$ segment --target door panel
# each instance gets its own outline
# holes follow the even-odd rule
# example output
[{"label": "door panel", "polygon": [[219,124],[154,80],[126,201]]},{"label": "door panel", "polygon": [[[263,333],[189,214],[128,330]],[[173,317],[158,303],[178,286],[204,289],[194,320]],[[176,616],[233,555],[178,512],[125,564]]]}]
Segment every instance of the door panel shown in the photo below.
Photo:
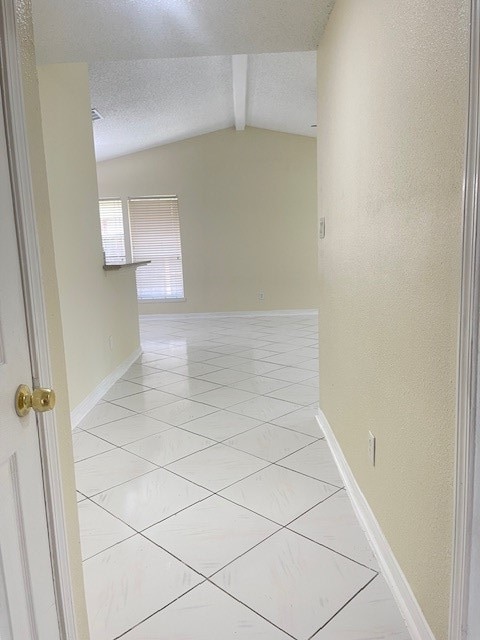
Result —
[{"label": "door panel", "polygon": [[17,245],[1,96],[0,94],[0,497],[0,639],[11,636],[12,640],[59,640],[59,634],[47,526],[37,422],[33,410],[21,419],[15,414],[14,401],[16,388],[23,383],[32,387],[32,379],[18,249]]}]

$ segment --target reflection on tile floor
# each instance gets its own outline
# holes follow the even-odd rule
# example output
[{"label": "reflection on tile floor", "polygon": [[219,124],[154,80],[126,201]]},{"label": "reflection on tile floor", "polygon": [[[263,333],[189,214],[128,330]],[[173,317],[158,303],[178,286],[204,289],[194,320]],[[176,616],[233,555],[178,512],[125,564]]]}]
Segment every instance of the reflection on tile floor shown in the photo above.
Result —
[{"label": "reflection on tile floor", "polygon": [[143,317],[141,324],[143,354],[73,432],[82,548],[91,640],[288,640],[411,640],[351,506],[339,474],[314,417],[318,396],[317,319],[314,315],[267,315],[253,317],[181,318]]}]

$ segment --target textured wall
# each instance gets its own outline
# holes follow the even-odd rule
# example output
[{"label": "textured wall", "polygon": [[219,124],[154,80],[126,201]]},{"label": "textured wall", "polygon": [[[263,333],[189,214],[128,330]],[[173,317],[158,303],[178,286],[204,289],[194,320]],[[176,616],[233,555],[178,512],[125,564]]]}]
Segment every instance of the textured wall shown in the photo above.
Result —
[{"label": "textured wall", "polygon": [[78,63],[40,66],[38,70],[44,142],[54,242],[70,400],[73,409],[105,378],[139,347],[138,318],[134,273],[130,270],[107,272],[103,271],[103,256],[98,208],[98,194],[91,119],[87,64]]},{"label": "textured wall", "polygon": [[[319,114],[318,119],[319,211],[326,219],[327,236],[320,246],[321,295],[320,300],[320,402],[353,471],[376,516],[438,640],[446,640],[451,566],[457,334],[460,281],[462,186],[467,100],[468,0],[361,0],[337,0],[319,49]],[[377,466],[370,467],[367,455],[367,433],[371,429],[377,437]]]},{"label": "textured wall", "polygon": [[[182,241],[186,303],[141,304],[140,313],[169,313],[311,308],[317,307],[316,182],[315,139],[247,127],[245,132],[225,130],[107,161],[98,164],[99,191],[102,197],[171,194],[178,194]],[[265,300],[261,303],[257,297],[260,290],[265,291]]]},{"label": "textured wall", "polygon": [[57,395],[56,415],[58,428],[58,440],[63,482],[62,490],[65,503],[66,524],[69,546],[70,564],[79,640],[88,640],[89,636],[82,571],[72,449],[72,441],[64,349],[56,268],[54,258],[53,238],[46,172],[34,46],[30,2],[17,2],[18,31],[20,39],[19,45],[21,57],[29,155],[32,173],[32,183],[39,241],[46,308],[53,382]]}]

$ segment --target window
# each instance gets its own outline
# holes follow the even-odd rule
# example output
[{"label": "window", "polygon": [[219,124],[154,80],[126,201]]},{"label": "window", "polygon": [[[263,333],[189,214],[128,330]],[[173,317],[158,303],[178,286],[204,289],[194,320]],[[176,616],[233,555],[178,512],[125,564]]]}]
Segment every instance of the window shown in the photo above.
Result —
[{"label": "window", "polygon": [[150,264],[137,268],[136,273],[138,299],[143,300],[184,300],[182,258],[177,196],[153,196],[128,199],[128,212],[124,211],[121,198],[100,199],[99,204],[103,250],[106,264],[118,264],[148,260]]},{"label": "window", "polygon": [[123,219],[122,202],[120,199],[103,199],[99,201],[99,207],[101,227],[101,233],[105,264],[118,264],[126,262]]},{"label": "window", "polygon": [[139,300],[167,300],[184,299],[183,273],[178,204],[178,199],[174,196],[152,197],[132,198],[128,200],[132,256],[133,261],[151,260],[151,264],[137,268],[137,291]]}]

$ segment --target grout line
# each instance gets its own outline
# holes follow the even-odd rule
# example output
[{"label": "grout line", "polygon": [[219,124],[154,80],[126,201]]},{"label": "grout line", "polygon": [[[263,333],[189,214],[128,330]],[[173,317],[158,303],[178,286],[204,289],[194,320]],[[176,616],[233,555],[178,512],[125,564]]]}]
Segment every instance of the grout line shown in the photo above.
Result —
[{"label": "grout line", "polygon": [[[92,494],[85,497],[92,499],[97,496],[110,490],[125,484],[136,479],[147,475],[161,469],[161,467],[157,465],[154,465],[156,468],[146,471],[114,485]],[[143,463],[147,461],[137,456]],[[120,449],[120,447],[116,447],[116,449]],[[130,455],[135,455],[134,453]],[[149,464],[154,464],[153,462]]]},{"label": "grout line", "polygon": [[[212,578],[231,564],[235,562],[247,554],[261,544],[284,529],[295,535],[297,535],[312,543],[324,548],[353,562],[373,572],[375,576],[351,598],[325,623],[309,638],[309,640],[322,629],[331,622],[331,620],[377,577],[378,572],[367,566],[333,549],[289,528],[293,523],[318,506],[344,490],[343,488],[328,482],[319,479],[297,470],[284,467],[281,462],[312,445],[322,440],[323,436],[319,435],[319,437],[288,427],[277,425],[272,421],[265,421],[261,419],[258,424],[220,440],[192,431],[187,426],[199,418],[194,418],[180,425],[170,425],[169,429],[165,429],[154,434],[149,435],[121,445],[114,444],[92,432],[96,428],[116,423],[124,418],[119,418],[88,429],[80,428],[79,430],[87,433],[112,446],[110,450],[117,449],[121,449],[133,455],[154,465],[155,468],[148,471],[90,496],[85,496],[85,498],[130,528],[134,533],[130,536],[86,559],[85,561],[90,559],[103,552],[137,535],[141,536],[180,562],[198,575],[205,579],[158,610],[154,612],[146,618],[115,638],[121,638],[130,631],[186,595],[199,586],[208,582],[234,600],[247,608],[270,624],[289,636],[295,638],[290,634],[251,607],[223,589],[223,588],[211,581]],[[234,558],[210,576],[205,576],[200,572],[189,565],[184,561],[173,553],[159,544],[147,537],[146,532],[153,527],[173,517],[178,515],[196,505],[207,500],[214,496],[216,496],[252,513],[270,522],[279,528],[258,542],[253,546]],[[139,531],[110,512],[102,505],[96,503],[93,499],[101,493],[105,492],[149,474],[160,469],[169,472],[174,476],[182,479],[209,492],[210,494],[200,499],[159,521],[154,523]],[[276,466],[282,469],[325,484],[336,490],[330,495],[311,506],[305,511],[286,524],[279,523],[253,510],[226,497],[220,493],[235,485],[240,483],[254,475],[264,471],[272,466]],[[183,476],[168,467],[180,461],[220,444],[252,457],[265,463],[263,467],[216,491],[214,491]],[[125,448],[135,443],[156,435],[170,431],[175,428],[186,433],[212,441],[212,444],[196,451],[185,455],[169,463],[160,465],[131,451]],[[283,429],[312,439],[311,441],[288,453],[284,456],[273,462],[232,445],[226,443],[229,440],[233,440],[265,425],[269,425],[278,429]],[[306,322],[300,323],[297,321],[291,320],[276,324],[273,332],[265,331],[254,331],[259,336],[253,339],[259,341],[262,346],[248,346],[243,349],[245,352],[256,349],[261,350],[264,346],[268,352],[269,345],[272,351],[275,345],[285,343],[289,335],[294,339],[301,339],[307,342],[314,343],[313,336],[317,333],[313,328],[314,323]],[[316,376],[314,370],[310,369],[302,369],[301,364],[314,359],[314,357],[309,357],[294,365],[288,364],[269,363],[278,365],[277,369],[264,373],[257,373],[243,372],[231,366],[223,367],[211,373],[216,373],[223,370],[231,370],[246,374],[245,381],[260,377],[265,377],[285,384],[281,387],[268,393],[258,393],[235,387],[230,384],[224,384],[216,382],[210,384],[215,384],[218,388],[210,390],[213,392],[217,390],[226,389],[245,391],[253,395],[252,400],[255,398],[267,398],[287,402],[281,398],[277,398],[268,394],[277,393],[281,395],[281,391],[291,386],[301,385],[314,389],[313,385],[304,385],[305,380],[293,381],[280,380],[272,377],[268,374],[283,368],[288,369],[299,369],[312,372],[312,376],[305,379],[308,380]],[[119,406],[116,402],[150,390],[157,390],[175,397],[173,401],[164,405],[159,405],[165,407],[177,401],[186,400],[207,406],[213,409],[212,413],[202,417],[206,417],[211,416],[222,411],[235,415],[242,416],[245,414],[239,414],[230,409],[245,402],[250,402],[244,400],[228,407],[216,407],[207,403],[197,400],[196,396],[210,392],[203,392],[199,394],[194,394],[186,397],[177,395],[168,391],[168,385],[162,385],[162,387],[151,387],[144,383],[138,380],[144,376],[124,381],[127,381],[147,388],[134,394],[127,395],[107,402],[112,405]],[[160,363],[162,359],[169,358],[176,358],[185,360],[185,364],[176,368],[184,366],[190,363],[197,364],[204,364],[212,366],[209,362],[218,358],[226,358],[233,357],[242,358],[247,362],[270,362],[264,358],[245,358],[236,353],[242,353],[242,351],[226,353],[218,352],[212,352],[213,356],[210,360],[192,361],[188,359],[188,352],[186,358],[181,357],[174,353],[150,351],[159,354],[158,360],[151,360],[148,362],[156,362]],[[190,339],[191,344],[201,344],[205,342],[205,331],[203,327],[198,331],[194,331],[195,323],[189,319],[183,322],[179,330],[169,334],[165,337],[165,342],[174,339],[176,335]],[[229,322],[220,322],[216,325],[219,329],[216,336],[220,337],[225,336],[225,339],[232,338],[224,342],[216,342],[219,347],[238,344],[231,341],[236,339],[241,340],[247,340],[247,336],[239,336],[232,335]],[[212,382],[200,376],[186,376],[175,371],[175,369],[164,369],[153,367],[149,367],[157,370],[148,375],[154,375],[155,373],[170,372],[178,376],[183,377],[186,381],[191,380],[202,380],[206,382]],[[298,405],[293,410],[279,416],[273,420],[277,420],[291,414],[311,406],[312,402],[306,405],[289,400],[288,402]],[[297,345],[288,351],[273,352],[272,357],[278,356],[301,349],[314,348],[312,344],[305,345]],[[268,323],[258,321],[251,324],[266,328],[272,326]],[[123,407],[132,412],[130,417],[137,415],[146,415],[146,412],[141,412]],[[158,331],[152,322],[145,322],[144,325],[151,326],[155,335],[157,335]],[[198,351],[209,351],[208,346],[199,346]],[[282,340],[272,340],[277,334],[282,336]],[[95,455],[83,458],[80,462],[102,454],[95,454]],[[306,329],[294,329],[294,326],[300,324]],[[155,338],[152,334],[152,338],[146,341],[155,343]],[[147,416],[162,422],[166,422],[152,416]],[[258,418],[251,418],[251,416],[245,416],[250,418],[258,421]],[[237,324],[240,318],[234,318]],[[209,343],[215,345],[215,339]],[[141,363],[148,367],[149,363]],[[156,408],[147,410],[153,412]],[[148,345],[144,348],[149,351]],[[167,322],[167,327],[172,325]],[[176,384],[174,381],[168,384]],[[312,325],[312,329],[308,328]],[[185,329],[181,330],[183,326]]]},{"label": "grout line", "polygon": [[123,637],[128,633],[136,628],[148,620],[168,607],[173,604],[181,598],[189,593],[206,582],[208,582],[204,580],[199,583],[195,585],[179,596],[151,614],[136,624],[120,634],[120,635],[114,637],[113,640],[118,640]]},{"label": "grout line", "polygon": [[298,640],[292,635],[288,632],[280,627],[269,619],[233,595],[209,579],[206,581],[213,585],[219,589],[228,596],[257,615],[266,621],[273,626],[281,631],[294,640]]},{"label": "grout line", "polygon": [[[314,444],[318,440],[308,443],[299,449],[274,462],[272,462],[231,446],[222,441],[211,440],[215,443],[163,465],[154,462],[124,448],[124,447],[144,439],[143,438],[124,445],[113,445],[113,448],[105,452],[100,453],[85,459],[89,459],[103,455],[103,453],[108,453],[116,449],[119,449],[155,466],[157,469],[151,469],[134,477],[103,489],[95,493],[84,497],[91,498],[95,497],[100,494],[122,485],[160,469],[166,470],[187,481],[213,493],[217,493],[223,491],[240,482],[271,466],[277,466],[288,471],[311,479],[338,489],[343,488],[326,481],[318,479],[293,469],[277,464],[291,455]],[[263,467],[215,491],[190,479],[171,469],[169,467],[179,461],[217,446],[218,445],[223,445],[229,448],[240,452],[266,463]],[[182,429],[180,427],[172,427],[154,435],[158,435],[176,428]],[[250,430],[257,428],[262,425],[256,427],[252,427]]]},{"label": "grout line", "polygon": [[378,574],[377,573],[358,591],[330,618],[307,639],[312,640],[317,633],[321,630],[325,628],[342,610],[346,607],[365,589],[377,578]]}]

